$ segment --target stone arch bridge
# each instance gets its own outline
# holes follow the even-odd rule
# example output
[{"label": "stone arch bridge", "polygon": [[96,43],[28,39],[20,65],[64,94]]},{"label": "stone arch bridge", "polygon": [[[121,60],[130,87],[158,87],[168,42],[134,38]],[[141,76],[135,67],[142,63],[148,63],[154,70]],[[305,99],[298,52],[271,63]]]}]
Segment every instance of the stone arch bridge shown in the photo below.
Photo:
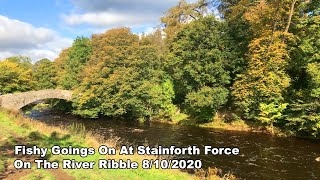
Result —
[{"label": "stone arch bridge", "polygon": [[50,89],[46,90],[33,91],[18,93],[10,94],[0,95],[0,107],[6,109],[19,111],[18,110],[27,105],[40,100],[51,99],[61,99],[65,100],[70,101],[72,97],[72,91],[64,90],[53,89]]}]

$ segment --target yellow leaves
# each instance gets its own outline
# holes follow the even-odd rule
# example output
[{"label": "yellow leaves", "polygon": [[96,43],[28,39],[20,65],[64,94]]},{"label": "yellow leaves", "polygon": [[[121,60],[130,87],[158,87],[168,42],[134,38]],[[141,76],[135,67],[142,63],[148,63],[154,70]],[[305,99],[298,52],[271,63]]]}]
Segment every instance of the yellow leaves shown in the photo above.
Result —
[{"label": "yellow leaves", "polygon": [[254,30],[255,34],[262,34],[263,32],[266,28],[269,29],[271,25],[268,23],[263,26],[261,24],[266,22],[261,20],[265,19],[269,19],[270,12],[271,10],[269,6],[267,5],[265,0],[260,0],[256,5],[251,7],[245,12],[244,17],[252,26],[252,27]]},{"label": "yellow leaves", "polygon": [[79,108],[80,107],[81,107],[90,101],[91,98],[94,98],[95,95],[89,90],[86,91],[79,96],[78,95],[78,100],[77,100]]},{"label": "yellow leaves", "polygon": [[254,68],[255,66],[268,67],[274,69],[280,69],[287,65],[287,61],[289,60],[289,55],[287,50],[287,46],[284,40],[286,37],[290,37],[290,34],[281,32],[280,31],[276,31],[273,35],[265,36],[256,39],[251,42],[249,46],[250,50],[249,51],[249,55],[250,61],[251,61],[255,62],[248,65],[253,65]]},{"label": "yellow leaves", "polygon": [[18,68],[18,64],[7,60],[4,60],[0,62],[1,68],[5,69],[3,70],[8,69],[8,70],[11,69],[17,69]]},{"label": "yellow leaves", "polygon": [[279,31],[275,31],[273,35],[264,36],[255,39],[250,43],[249,48],[250,48],[248,58],[248,68],[246,72],[236,81],[233,87],[233,95],[238,103],[248,107],[252,111],[256,110],[259,103],[262,103],[283,100],[282,96],[282,92],[290,85],[290,79],[285,70],[289,57],[286,43],[282,40],[285,35],[287,35]]},{"label": "yellow leaves", "polygon": [[130,46],[136,43],[137,44],[139,39],[138,35],[133,34],[129,28],[115,28],[117,29],[113,29],[109,30],[102,34],[92,36],[93,44],[96,47],[102,48],[102,49],[108,46],[121,48],[126,46]]},{"label": "yellow leaves", "polygon": [[176,34],[181,31],[186,24],[190,23],[190,22],[205,16],[206,13],[208,9],[207,5],[204,2],[200,1],[193,3],[189,3],[185,0],[180,0],[176,6],[172,8],[167,11],[165,16],[161,18],[161,22],[166,25],[165,26],[164,33],[165,31],[167,38],[166,36],[168,43],[173,43],[171,42]]},{"label": "yellow leaves", "polygon": [[[286,32],[286,28],[288,23],[288,19],[290,12],[290,8],[293,1],[283,0],[272,1],[266,0],[253,1],[247,0],[241,0],[235,4],[231,9],[231,18],[241,18],[250,25],[250,27],[253,33],[253,37],[259,37],[272,35],[276,31]],[[232,19],[236,21],[238,19]]]},{"label": "yellow leaves", "polygon": [[21,92],[31,90],[33,87],[34,83],[32,80],[32,70],[25,67],[20,66],[20,64],[13,62],[9,60],[3,60],[5,61],[0,61],[0,93],[7,94],[5,93]]}]

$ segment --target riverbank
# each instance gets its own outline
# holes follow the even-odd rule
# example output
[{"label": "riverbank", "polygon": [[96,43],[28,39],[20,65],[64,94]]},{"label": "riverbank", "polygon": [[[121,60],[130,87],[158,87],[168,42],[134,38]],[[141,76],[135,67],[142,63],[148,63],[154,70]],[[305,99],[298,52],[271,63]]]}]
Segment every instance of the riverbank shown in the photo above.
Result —
[{"label": "riverbank", "polygon": [[[62,176],[66,179],[115,179],[197,179],[204,179],[204,171],[198,171],[197,176],[192,175],[176,170],[163,170],[157,169],[145,170],[141,168],[134,170],[102,170],[97,168],[86,170],[67,170],[63,169],[51,170],[38,170],[34,169],[24,170],[16,170],[13,166],[14,160],[18,158],[26,161],[31,162],[38,158],[37,156],[15,156],[13,150],[16,144],[29,146],[34,145],[39,147],[50,148],[55,145],[59,145],[62,147],[68,147],[69,145],[77,147],[92,147],[96,148],[103,144],[113,148],[118,146],[116,138],[112,138],[102,143],[99,137],[94,136],[92,133],[86,133],[83,131],[81,126],[72,126],[67,129],[56,127],[51,127],[44,124],[24,117],[18,114],[0,110],[0,153],[0,178],[17,179],[23,178],[26,179],[55,179]],[[56,161],[60,162],[64,159],[73,159],[77,161],[93,161],[97,162],[100,159],[106,159],[106,156],[96,154],[84,158],[74,155],[68,155],[46,156],[45,159],[52,161]],[[153,157],[145,156],[136,156],[138,155],[126,156],[116,155],[112,156],[108,155],[108,159],[129,159],[139,161],[143,159],[150,159]],[[220,179],[220,177],[214,174],[218,171],[212,168],[209,179]],[[232,175],[227,178],[233,177]]]},{"label": "riverbank", "polygon": [[[211,122],[205,123],[200,123],[194,119],[189,117],[187,114],[182,113],[178,113],[174,115],[171,120],[166,119],[152,118],[149,120],[155,123],[171,124],[172,125],[195,126],[203,128],[213,129],[217,129],[231,131],[254,132],[262,133],[267,134],[274,136],[281,137],[287,137],[294,136],[293,133],[281,131],[278,127],[274,127],[274,134],[271,134],[271,129],[255,123],[246,121],[239,118],[230,117],[230,113],[217,113],[215,118]],[[50,104],[44,102],[31,107],[30,111],[24,112],[27,114],[31,113],[32,110],[41,111],[45,111],[49,109],[56,108]],[[137,120],[141,123],[144,123],[145,119],[143,118]]]},{"label": "riverbank", "polygon": [[230,121],[230,117],[226,118],[225,115],[217,114],[215,118],[210,122],[205,123],[201,123],[193,119],[191,119],[185,114],[181,113],[174,116],[174,117],[171,121],[165,120],[154,119],[150,121],[157,123],[161,123],[175,125],[180,125],[193,126],[210,129],[217,129],[229,131],[251,132],[261,133],[279,137],[287,137],[294,136],[294,134],[290,132],[285,132],[276,127],[274,127],[274,134],[271,133],[271,129],[255,123],[246,121],[239,118],[237,119],[231,119]]}]

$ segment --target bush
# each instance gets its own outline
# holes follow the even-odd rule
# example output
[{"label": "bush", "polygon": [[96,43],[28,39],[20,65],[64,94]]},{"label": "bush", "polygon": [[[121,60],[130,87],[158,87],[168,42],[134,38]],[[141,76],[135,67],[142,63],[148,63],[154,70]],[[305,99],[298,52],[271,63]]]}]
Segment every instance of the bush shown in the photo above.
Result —
[{"label": "bush", "polygon": [[206,122],[211,121],[215,113],[221,105],[225,104],[227,101],[228,96],[229,92],[226,88],[217,88],[203,87],[197,92],[193,92],[188,94],[186,98],[187,111],[193,116],[195,117],[202,122]]}]

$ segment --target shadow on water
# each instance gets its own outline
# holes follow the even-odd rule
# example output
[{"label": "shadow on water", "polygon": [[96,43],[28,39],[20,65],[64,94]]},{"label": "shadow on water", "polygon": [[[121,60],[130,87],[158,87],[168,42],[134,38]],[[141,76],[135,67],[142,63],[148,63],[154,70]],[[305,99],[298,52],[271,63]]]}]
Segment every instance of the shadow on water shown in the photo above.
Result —
[{"label": "shadow on water", "polygon": [[158,145],[167,146],[172,145],[186,147],[184,146],[195,145],[202,149],[206,145],[210,145],[214,147],[238,147],[240,150],[240,156],[216,156],[203,154],[190,157],[186,156],[175,158],[201,159],[204,167],[216,166],[226,172],[230,172],[243,179],[320,179],[320,163],[315,160],[320,154],[320,143],[316,141],[307,140],[295,138],[279,138],[264,134],[259,133],[227,131],[201,128],[195,127],[153,123],[148,123],[142,124],[133,121],[113,120],[100,119],[100,120],[83,119],[74,116],[52,111],[33,111],[27,116],[50,125],[59,126],[66,126],[75,123],[83,123],[86,129],[107,138],[113,135],[119,137],[123,142],[127,142],[127,145],[141,145],[146,143],[152,146]]}]

